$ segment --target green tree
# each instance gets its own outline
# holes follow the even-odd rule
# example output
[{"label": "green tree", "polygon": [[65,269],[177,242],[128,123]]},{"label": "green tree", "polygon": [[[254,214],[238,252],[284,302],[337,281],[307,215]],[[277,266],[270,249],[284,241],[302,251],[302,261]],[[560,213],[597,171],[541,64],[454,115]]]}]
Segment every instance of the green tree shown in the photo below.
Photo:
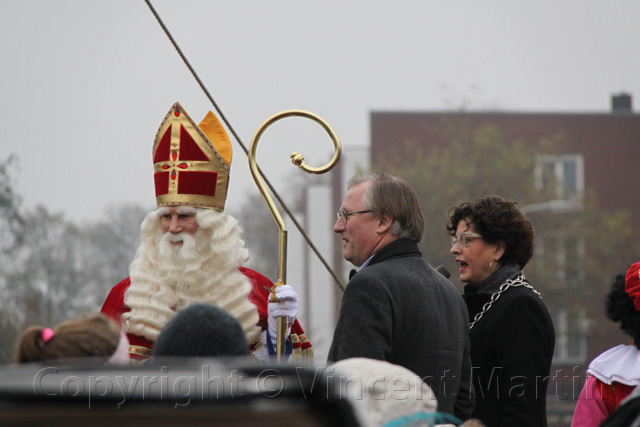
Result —
[{"label": "green tree", "polygon": [[521,205],[544,201],[547,196],[536,192],[533,178],[536,154],[550,152],[561,139],[561,134],[530,145],[522,141],[507,141],[496,126],[484,125],[474,129],[449,129],[451,139],[444,146],[434,146],[428,149],[412,140],[404,141],[390,156],[386,154],[376,160],[375,168],[406,178],[415,188],[421,203],[425,220],[425,233],[420,246],[427,260],[434,265],[443,264],[452,268],[454,259],[449,253],[449,239],[445,228],[448,218],[448,211],[463,202],[474,200],[477,196],[495,194],[517,202]]}]

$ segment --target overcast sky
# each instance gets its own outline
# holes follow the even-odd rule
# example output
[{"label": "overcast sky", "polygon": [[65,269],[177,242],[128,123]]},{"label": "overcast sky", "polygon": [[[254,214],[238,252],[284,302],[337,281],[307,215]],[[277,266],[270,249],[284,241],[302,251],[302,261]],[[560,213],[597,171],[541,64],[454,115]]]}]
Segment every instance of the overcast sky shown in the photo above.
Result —
[{"label": "overcast sky", "polygon": [[[155,0],[151,1],[222,110],[247,147],[260,123],[279,111],[296,108],[318,113],[334,127],[345,147],[368,145],[370,111],[486,109],[527,112],[609,112],[611,95],[624,91],[633,95],[635,112],[640,101],[640,2],[631,0],[529,1],[315,1],[223,1]],[[79,222],[103,219],[107,206],[129,202],[154,207],[151,151],[156,130],[173,103],[178,100],[197,122],[213,108],[143,0],[0,0],[0,13],[1,161],[13,153],[20,159],[16,185],[28,210],[39,204]],[[317,126],[300,118],[289,118],[270,128],[258,145],[258,162],[279,191],[286,188],[284,180],[297,170],[289,161],[290,151],[300,151],[312,167],[329,161],[333,145]],[[238,210],[247,194],[257,194],[244,154],[232,137],[235,154],[227,207]]]}]

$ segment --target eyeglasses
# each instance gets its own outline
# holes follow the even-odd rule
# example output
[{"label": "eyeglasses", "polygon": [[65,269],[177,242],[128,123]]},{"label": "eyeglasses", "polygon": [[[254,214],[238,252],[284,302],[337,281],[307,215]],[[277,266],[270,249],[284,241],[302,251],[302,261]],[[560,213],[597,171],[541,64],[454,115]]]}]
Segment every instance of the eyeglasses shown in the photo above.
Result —
[{"label": "eyeglasses", "polygon": [[461,232],[458,236],[452,237],[451,238],[451,246],[457,245],[458,249],[463,249],[470,242],[469,238],[482,238],[482,235],[476,233],[466,232]]},{"label": "eyeglasses", "polygon": [[346,225],[347,222],[349,217],[355,214],[368,213],[372,212],[374,211],[369,209],[367,210],[363,210],[350,212],[343,210],[339,210],[337,213],[337,218],[343,220]]}]

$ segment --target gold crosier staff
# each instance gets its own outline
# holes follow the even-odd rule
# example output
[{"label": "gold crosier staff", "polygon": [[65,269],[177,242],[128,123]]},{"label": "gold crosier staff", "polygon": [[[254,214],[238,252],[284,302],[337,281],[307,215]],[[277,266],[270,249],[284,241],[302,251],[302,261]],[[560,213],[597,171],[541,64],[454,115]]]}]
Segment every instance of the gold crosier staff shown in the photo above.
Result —
[{"label": "gold crosier staff", "polygon": [[[329,163],[321,167],[310,167],[304,161],[304,157],[296,151],[290,155],[292,163],[307,173],[320,174],[330,171],[340,159],[342,148],[341,143],[336,133],[326,121],[316,114],[302,110],[287,110],[276,114],[265,121],[257,130],[251,142],[248,155],[250,169],[257,186],[261,193],[279,229],[278,264],[278,280],[271,290],[271,299],[275,298],[275,289],[286,283],[287,235],[285,224],[270,195],[267,191],[255,159],[258,140],[269,126],[281,119],[292,116],[298,116],[310,119],[320,124],[330,136],[334,145],[334,154]],[[277,317],[277,335],[276,342],[277,360],[280,361],[285,352],[285,345],[287,325],[282,317]]]}]

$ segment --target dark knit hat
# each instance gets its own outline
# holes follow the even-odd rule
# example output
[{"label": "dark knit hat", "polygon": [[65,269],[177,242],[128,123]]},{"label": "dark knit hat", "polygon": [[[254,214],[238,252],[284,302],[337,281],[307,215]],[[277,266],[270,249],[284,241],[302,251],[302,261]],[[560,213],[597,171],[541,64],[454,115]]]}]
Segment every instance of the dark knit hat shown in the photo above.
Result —
[{"label": "dark knit hat", "polygon": [[178,312],[165,326],[161,331],[155,343],[153,352],[155,357],[170,357],[175,356],[190,357],[235,356],[248,355],[248,346],[245,334],[238,320],[221,308],[208,303],[197,303]]}]

